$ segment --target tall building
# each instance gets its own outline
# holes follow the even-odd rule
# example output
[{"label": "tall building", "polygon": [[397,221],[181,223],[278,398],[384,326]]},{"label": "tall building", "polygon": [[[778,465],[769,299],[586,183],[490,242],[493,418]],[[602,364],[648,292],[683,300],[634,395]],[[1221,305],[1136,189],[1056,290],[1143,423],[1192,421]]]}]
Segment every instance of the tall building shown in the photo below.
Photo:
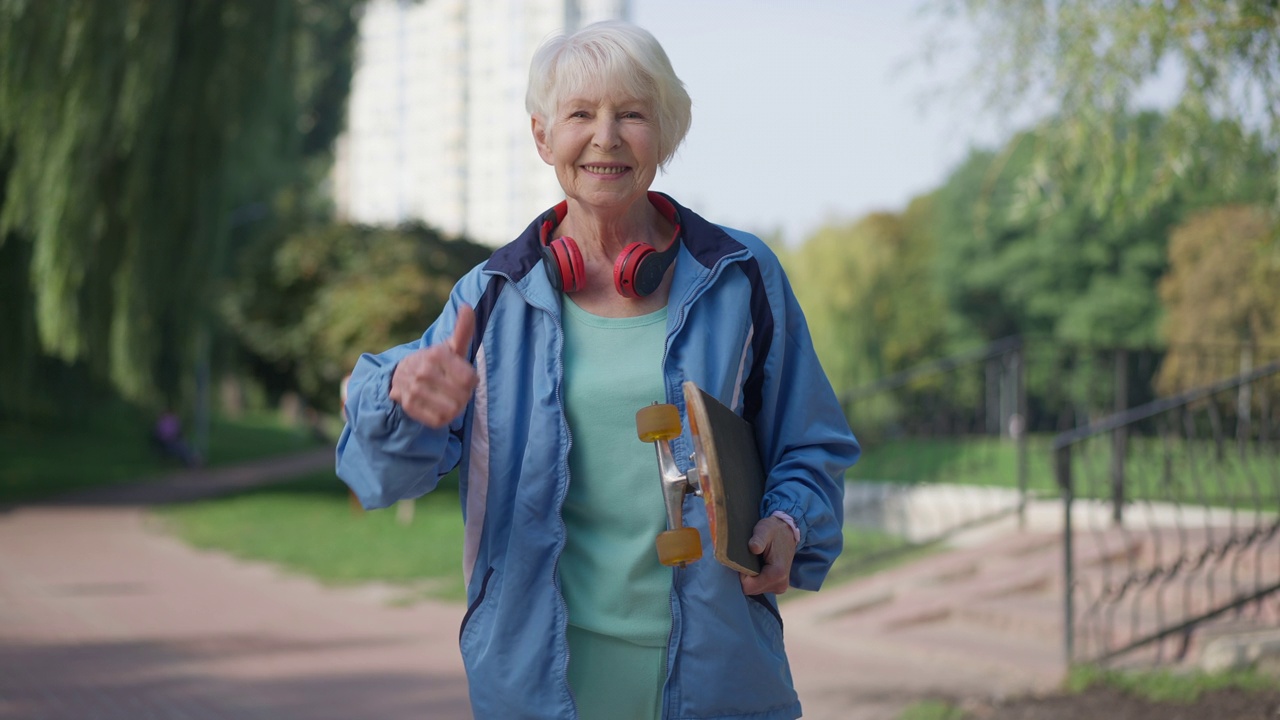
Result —
[{"label": "tall building", "polygon": [[387,225],[418,218],[449,233],[496,245],[509,241],[539,213],[563,197],[553,171],[537,156],[524,103],[529,63],[536,47],[553,33],[575,30],[595,21],[628,17],[627,0],[370,0],[361,19],[355,72],[349,101],[347,130],[338,142],[333,179],[334,200],[340,217],[355,222]]}]

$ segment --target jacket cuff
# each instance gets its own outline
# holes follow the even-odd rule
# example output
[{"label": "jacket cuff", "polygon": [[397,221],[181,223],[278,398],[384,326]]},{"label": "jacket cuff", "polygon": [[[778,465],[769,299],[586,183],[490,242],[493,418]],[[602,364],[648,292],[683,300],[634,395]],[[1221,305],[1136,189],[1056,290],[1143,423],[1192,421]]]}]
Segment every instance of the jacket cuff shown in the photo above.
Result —
[{"label": "jacket cuff", "polygon": [[383,431],[388,434],[394,432],[402,423],[405,417],[402,409],[399,404],[390,398],[391,381],[398,366],[398,361],[384,370],[382,375],[377,378],[375,409],[382,417]]}]

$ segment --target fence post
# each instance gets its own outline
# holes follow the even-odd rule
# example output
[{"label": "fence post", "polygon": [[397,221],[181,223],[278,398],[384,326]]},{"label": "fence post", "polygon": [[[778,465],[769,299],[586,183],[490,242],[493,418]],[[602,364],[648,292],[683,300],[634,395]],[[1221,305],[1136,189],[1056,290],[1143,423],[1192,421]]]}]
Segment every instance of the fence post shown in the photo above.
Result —
[{"label": "fence post", "polygon": [[1000,426],[1001,422],[1000,414],[1001,406],[1000,400],[1001,382],[1001,358],[997,356],[988,358],[985,363],[985,408],[984,412],[985,430],[987,434],[999,437],[1005,434]]},{"label": "fence post", "polygon": [[[1251,434],[1252,395],[1253,383],[1245,383],[1238,388],[1237,401],[1237,442],[1240,452],[1243,453]],[[1248,340],[1241,345],[1239,375],[1245,375],[1253,370],[1254,353],[1252,340]]]},{"label": "fence post", "polygon": [[1029,424],[1026,388],[1026,363],[1027,354],[1025,346],[1020,342],[1013,355],[1014,363],[1016,403],[1016,422],[1014,426],[1017,457],[1017,484],[1019,496],[1018,515],[1020,529],[1025,529],[1028,487],[1028,444]]},{"label": "fence post", "polygon": [[1071,445],[1054,450],[1054,467],[1056,479],[1060,489],[1064,511],[1063,522],[1064,611],[1064,649],[1066,662],[1069,668],[1074,659],[1074,609],[1073,600],[1074,578],[1072,511],[1073,499],[1073,480],[1071,474]]},{"label": "fence post", "polygon": [[[1127,451],[1127,428],[1121,426],[1112,431],[1112,465],[1111,470],[1113,511],[1112,518],[1114,524],[1119,527],[1123,522],[1123,507],[1125,500],[1125,463]],[[1125,412],[1128,404],[1128,359],[1126,350],[1121,349],[1116,351],[1114,373],[1115,413]]]}]

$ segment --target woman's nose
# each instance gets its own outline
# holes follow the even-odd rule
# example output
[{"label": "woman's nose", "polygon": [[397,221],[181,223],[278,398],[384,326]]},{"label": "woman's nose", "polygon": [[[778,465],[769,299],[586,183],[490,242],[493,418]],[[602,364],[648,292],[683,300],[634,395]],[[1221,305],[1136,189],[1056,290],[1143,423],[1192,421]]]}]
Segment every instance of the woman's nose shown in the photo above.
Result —
[{"label": "woman's nose", "polygon": [[620,142],[618,128],[618,124],[615,119],[607,117],[600,117],[596,123],[593,139],[593,143],[598,147],[605,149],[611,149],[617,146]]}]

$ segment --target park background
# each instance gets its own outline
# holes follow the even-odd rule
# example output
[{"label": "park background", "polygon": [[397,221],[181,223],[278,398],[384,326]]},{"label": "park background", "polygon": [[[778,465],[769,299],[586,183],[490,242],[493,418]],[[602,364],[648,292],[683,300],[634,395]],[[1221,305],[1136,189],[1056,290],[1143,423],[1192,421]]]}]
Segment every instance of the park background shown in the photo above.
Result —
[{"label": "park background", "polygon": [[[1025,423],[1032,437],[1080,427],[1111,413],[1253,370],[1280,358],[1280,125],[1280,12],[1267,2],[1164,3],[947,1],[916,3],[680,3],[633,0],[627,12],[663,42],[695,98],[694,132],[657,184],[712,219],[759,233],[780,255],[807,315],[823,365],[870,451],[852,478],[914,473],[891,445],[922,408],[958,427],[992,424],[999,438],[1018,408],[992,412],[971,378],[867,402],[866,387],[948,358],[964,358],[1010,340],[1050,361],[1027,362]],[[174,465],[154,452],[148,435],[157,414],[174,410],[206,464],[218,466],[331,442],[340,426],[337,387],[359,354],[416,338],[441,307],[454,280],[493,249],[415,221],[381,227],[344,221],[334,212],[330,177],[356,62],[362,1],[342,0],[140,2],[136,0],[6,1],[0,12],[0,502],[15,504],[79,488],[157,476]],[[168,510],[172,524],[192,540],[254,556],[285,546],[286,518],[316,511],[341,524],[352,519],[336,479],[324,472],[305,481],[308,490],[261,508],[232,503],[205,509],[216,517],[184,520],[187,509]],[[278,559],[332,581],[413,580],[457,564],[447,553],[400,554],[394,568],[370,568],[360,543],[402,547],[409,531],[447,538],[458,525],[455,494],[420,504],[416,522],[365,521],[356,532],[379,536],[311,548],[320,559]],[[429,583],[424,593],[457,598],[460,589]],[[299,500],[328,502],[324,510],[299,511]]]}]

